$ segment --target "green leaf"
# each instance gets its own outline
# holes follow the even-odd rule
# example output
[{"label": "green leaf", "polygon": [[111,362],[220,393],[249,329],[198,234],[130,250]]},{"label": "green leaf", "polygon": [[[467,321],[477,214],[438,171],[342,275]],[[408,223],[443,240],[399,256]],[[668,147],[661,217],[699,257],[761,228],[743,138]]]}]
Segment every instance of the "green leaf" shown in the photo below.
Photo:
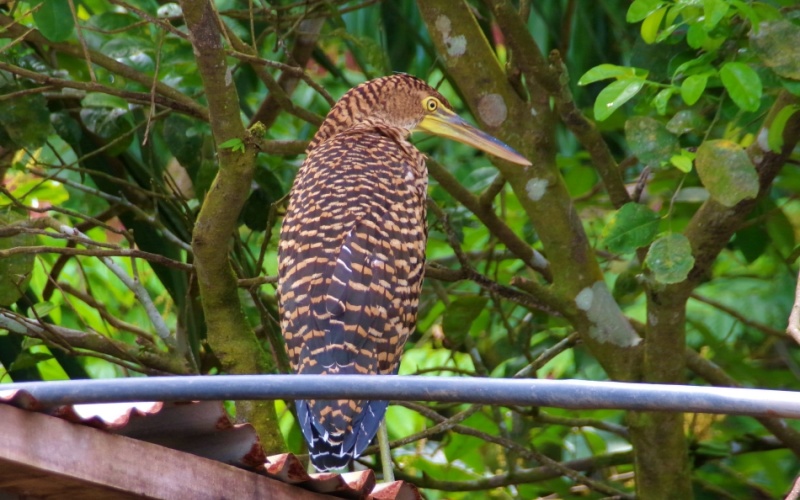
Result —
[{"label": "green leaf", "polygon": [[780,153],[784,145],[783,134],[788,120],[798,111],[800,111],[800,106],[796,105],[789,105],[782,108],[775,117],[770,125],[767,142],[769,149],[773,152]]},{"label": "green leaf", "polygon": [[638,267],[633,269],[627,269],[618,275],[618,276],[614,283],[612,294],[615,300],[620,304],[631,303],[642,290],[642,288],[637,277],[641,271]]},{"label": "green leaf", "polygon": [[[18,300],[27,288],[34,265],[34,254],[17,254],[0,260],[0,306],[9,306]],[[0,250],[4,250],[17,247],[30,246],[35,245],[35,236],[27,233],[21,233],[16,235],[0,238]],[[13,223],[26,220],[27,216],[10,208],[0,209],[0,227],[4,227]]]},{"label": "green leaf", "polygon": [[783,208],[779,208],[773,204],[772,210],[766,220],[765,228],[769,236],[769,241],[780,254],[783,259],[787,258],[792,252],[796,244],[796,239],[793,224],[789,219]]},{"label": "green leaf", "polygon": [[168,116],[164,122],[163,131],[165,142],[170,152],[187,171],[194,182],[202,162],[203,140],[203,136],[195,132],[194,127],[197,122],[183,115],[173,113]]},{"label": "green leaf", "polygon": [[686,156],[682,155],[675,155],[670,158],[670,163],[681,171],[687,173],[691,171],[693,167],[692,159]]},{"label": "green leaf", "polygon": [[736,143],[726,140],[705,141],[698,149],[695,164],[699,177],[711,196],[725,206],[731,207],[743,200],[756,197],[759,190],[759,182],[758,175],[749,157],[742,147]]},{"label": "green leaf", "polygon": [[709,73],[702,73],[704,74],[690,75],[682,82],[681,89],[681,96],[685,103],[690,106],[695,104],[703,94],[709,77]]},{"label": "green leaf", "polygon": [[757,258],[761,256],[769,246],[770,242],[769,236],[764,228],[757,224],[752,224],[741,229],[735,233],[735,237],[731,243],[732,247],[740,250],[748,263],[754,262]]},{"label": "green leaf", "polygon": [[578,81],[578,85],[585,85],[610,78],[625,79],[636,77],[646,78],[648,71],[640,68],[612,65],[614,64],[602,64],[589,69]]},{"label": "green leaf", "polygon": [[33,18],[37,27],[44,37],[53,42],[60,42],[64,41],[70,37],[74,28],[74,20],[69,5],[68,0],[44,0],[41,4],[40,8],[33,13]]},{"label": "green leaf", "polygon": [[694,49],[698,49],[702,47],[708,38],[708,34],[703,28],[702,24],[698,23],[695,23],[690,25],[687,31],[686,40],[688,45]]},{"label": "green leaf", "polygon": [[44,345],[44,341],[40,339],[31,337],[25,337],[22,342],[21,346],[22,350],[27,350],[34,346]]},{"label": "green leaf", "polygon": [[626,79],[613,82],[603,89],[597,97],[594,107],[594,116],[596,120],[602,121],[608,118],[615,111],[636,95],[644,86],[645,80],[636,78],[638,79]]},{"label": "green leaf", "polygon": [[392,405],[387,409],[386,416],[386,422],[390,435],[396,438],[412,435],[418,432],[424,431],[426,427],[426,420],[423,416],[416,412],[398,405]]},{"label": "green leaf", "polygon": [[720,21],[724,18],[728,11],[730,5],[724,0],[703,0],[704,18],[703,26],[706,31],[710,31],[714,29]]},{"label": "green leaf", "polygon": [[759,107],[762,94],[762,84],[760,78],[757,73],[746,64],[737,62],[730,62],[724,64],[720,72],[720,77],[725,88],[736,105],[741,109],[747,111],[756,111]]},{"label": "green leaf", "polygon": [[130,103],[121,97],[109,95],[104,93],[92,92],[87,94],[81,101],[81,105],[84,107],[92,107],[117,108],[127,110]]},{"label": "green leaf", "polygon": [[[52,130],[50,122],[50,113],[47,107],[46,99],[40,94],[28,95],[17,98],[0,101],[0,122],[11,140],[18,146],[32,151],[42,147]],[[13,90],[21,90],[16,88]]]},{"label": "green leaf", "polygon": [[647,16],[641,26],[640,31],[642,38],[646,43],[651,44],[655,42],[658,36],[659,28],[668,8],[666,7],[661,7]]},{"label": "green leaf", "polygon": [[52,354],[39,352],[40,353],[32,353],[27,351],[19,354],[13,363],[8,367],[9,372],[33,368],[40,362],[49,360],[53,358]]},{"label": "green leaf", "polygon": [[657,213],[645,206],[635,202],[631,202],[624,205],[614,214],[603,232],[603,240],[605,245],[612,253],[621,254],[632,252],[636,249],[650,244],[658,233],[660,219]]},{"label": "green leaf", "polygon": [[259,187],[253,190],[242,208],[240,215],[240,220],[250,229],[254,231],[264,231],[267,225],[270,208],[271,203],[274,201],[265,190]]},{"label": "green leaf", "polygon": [[676,91],[676,87],[670,87],[662,90],[658,92],[656,96],[653,98],[652,103],[659,115],[663,115],[666,114],[667,106],[671,97]]},{"label": "green leaf", "polygon": [[88,129],[108,143],[114,143],[108,148],[107,153],[112,156],[116,156],[127,150],[133,140],[134,134],[130,133],[133,129],[128,110],[117,108],[103,108],[85,108],[81,109],[80,114],[82,120]]},{"label": "green leaf", "polygon": [[730,0],[731,4],[739,11],[739,13],[749,21],[754,31],[758,32],[759,28],[758,24],[760,20],[751,6],[745,2],[740,0]]},{"label": "green leaf", "polygon": [[42,302],[34,304],[33,308],[36,312],[36,316],[42,318],[48,315],[52,311],[61,306],[51,303],[53,302],[45,301],[47,302]]},{"label": "green leaf", "polygon": [[256,167],[254,175],[254,181],[258,184],[259,188],[264,190],[269,196],[271,204],[284,196],[286,192],[281,182],[275,174],[270,168],[260,165]]},{"label": "green leaf", "polygon": [[245,145],[242,139],[237,138],[233,138],[223,142],[219,146],[220,149],[230,149],[234,152],[241,151],[243,154],[245,151]]},{"label": "green leaf", "polygon": [[635,0],[628,9],[626,16],[626,21],[629,23],[635,23],[643,20],[653,12],[666,3],[661,0]]},{"label": "green leaf", "polygon": [[650,117],[634,116],[625,123],[625,136],[631,150],[641,162],[649,166],[658,167],[668,162],[671,156],[679,152],[678,138],[667,130],[664,124]]},{"label": "green leaf", "polygon": [[666,125],[668,131],[676,135],[681,135],[692,131],[699,132],[704,130],[708,125],[708,124],[704,117],[699,113],[691,109],[684,109],[675,114]]},{"label": "green leaf", "polygon": [[658,238],[650,247],[644,263],[653,273],[655,280],[664,284],[678,283],[685,280],[694,265],[694,258],[691,252],[691,246],[687,238],[683,234],[675,233]]},{"label": "green leaf", "polygon": [[488,301],[486,297],[475,295],[469,295],[460,297],[452,302],[445,310],[442,321],[442,329],[445,336],[451,344],[451,348],[456,349],[462,346],[472,324],[484,309]]},{"label": "green leaf", "polygon": [[751,46],[762,62],[780,76],[795,80],[800,80],[800,56],[798,56],[798,47],[800,47],[800,27],[787,19],[764,22],[759,25],[759,30],[751,32],[750,37]]},{"label": "green leaf", "polygon": [[782,87],[792,94],[796,96],[800,96],[800,81],[795,81],[783,78],[780,78],[780,83]]}]

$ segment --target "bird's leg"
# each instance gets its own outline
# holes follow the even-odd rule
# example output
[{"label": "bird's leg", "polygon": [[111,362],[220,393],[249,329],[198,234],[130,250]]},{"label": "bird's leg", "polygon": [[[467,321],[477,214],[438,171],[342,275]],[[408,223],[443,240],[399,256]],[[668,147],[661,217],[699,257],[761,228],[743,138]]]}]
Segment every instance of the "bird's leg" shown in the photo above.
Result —
[{"label": "bird's leg", "polygon": [[383,473],[383,481],[387,483],[394,481],[393,466],[390,448],[389,445],[388,431],[386,425],[386,421],[384,417],[379,425],[378,434],[378,441]]}]

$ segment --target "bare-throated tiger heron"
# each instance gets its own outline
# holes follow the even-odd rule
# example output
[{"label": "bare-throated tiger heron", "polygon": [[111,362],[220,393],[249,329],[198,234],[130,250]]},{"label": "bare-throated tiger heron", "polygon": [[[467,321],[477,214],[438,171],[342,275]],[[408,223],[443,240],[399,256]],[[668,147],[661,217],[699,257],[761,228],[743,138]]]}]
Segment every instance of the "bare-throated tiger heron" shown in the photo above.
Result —
[{"label": "bare-throated tiger heron", "polygon": [[[295,179],[288,210],[282,224],[279,248],[279,287],[282,331],[293,370],[299,374],[396,374],[404,344],[415,327],[425,259],[427,170],[424,156],[407,140],[412,131],[423,131],[460,141],[514,163],[531,165],[526,159],[505,144],[471,126],[455,114],[445,97],[418,78],[400,74],[371,80],[347,92],[331,110],[308,147],[307,156]],[[341,467],[360,455],[374,437],[387,407],[388,401],[317,400],[296,400],[297,414],[314,466],[321,471]]]}]

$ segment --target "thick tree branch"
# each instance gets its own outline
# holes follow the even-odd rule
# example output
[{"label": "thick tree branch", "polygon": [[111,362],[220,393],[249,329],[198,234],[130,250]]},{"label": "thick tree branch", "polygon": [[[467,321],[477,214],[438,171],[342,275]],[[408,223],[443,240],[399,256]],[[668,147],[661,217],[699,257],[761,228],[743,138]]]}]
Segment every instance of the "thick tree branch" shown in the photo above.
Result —
[{"label": "thick tree branch", "polygon": [[[254,171],[257,148],[241,122],[238,97],[221,39],[220,24],[210,0],[183,0],[181,4],[208,100],[213,137],[217,145],[234,138],[245,142],[245,152],[218,148],[219,172],[205,199],[196,223],[192,241],[197,278],[208,328],[209,343],[226,371],[233,373],[266,373],[274,371],[273,361],[262,349],[243,313],[238,293],[236,277],[228,260],[232,231],[237,225],[238,216],[249,193]],[[285,447],[278,426],[274,406],[271,402],[237,402],[238,417],[248,419],[256,428],[265,448],[271,452],[283,451]]]},{"label": "thick tree branch", "polygon": [[759,177],[760,188],[757,198],[744,200],[732,207],[726,207],[712,198],[708,199],[693,216],[684,232],[691,244],[695,264],[686,281],[668,288],[671,293],[687,295],[708,277],[713,262],[755,206],[757,202],[769,193],[773,181],[800,139],[800,113],[796,113],[786,124],[783,134],[783,149],[779,152],[769,151],[766,141],[772,121],[783,108],[800,103],[799,98],[782,89],[759,131],[757,138],[747,149],[747,153],[755,166]]},{"label": "thick tree branch", "polygon": [[457,84],[474,116],[491,133],[518,150],[534,163],[532,167],[522,168],[497,160],[492,160],[509,183],[526,214],[532,222],[544,245],[553,278],[553,291],[569,309],[563,312],[581,333],[584,341],[608,373],[618,379],[629,379],[636,376],[635,356],[628,356],[629,350],[641,341],[623,316],[605,284],[593,251],[556,164],[554,131],[556,118],[550,109],[549,96],[543,91],[532,93],[530,102],[523,101],[511,86],[492,49],[487,42],[468,5],[464,1],[436,0],[418,2],[420,12],[443,63],[453,82]]},{"label": "thick tree branch", "polygon": [[542,55],[541,51],[522,18],[507,0],[484,0],[495,16],[505,36],[517,66],[526,77],[528,89],[532,96],[542,94],[551,96],[555,99],[557,112],[562,121],[581,143],[589,154],[605,186],[613,205],[617,208],[630,201],[630,197],[625,187],[620,169],[601,134],[594,124],[584,116],[575,103],[569,85],[569,79],[559,53],[555,50],[551,54],[549,63]]}]

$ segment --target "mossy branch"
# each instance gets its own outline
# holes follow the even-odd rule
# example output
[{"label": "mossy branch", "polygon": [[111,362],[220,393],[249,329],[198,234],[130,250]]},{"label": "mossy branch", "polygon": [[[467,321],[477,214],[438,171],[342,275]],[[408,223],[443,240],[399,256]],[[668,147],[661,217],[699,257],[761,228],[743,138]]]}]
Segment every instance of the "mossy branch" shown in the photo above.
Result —
[{"label": "mossy branch", "polygon": [[[227,250],[240,212],[247,198],[254,173],[257,150],[240,118],[238,95],[228,67],[219,29],[220,23],[213,5],[207,0],[183,0],[181,4],[208,101],[211,126],[215,142],[218,146],[219,172],[205,199],[197,220],[192,241],[198,282],[207,324],[209,343],[225,370],[231,373],[267,373],[275,371],[270,358],[264,352],[244,315],[238,293],[237,279],[229,262]],[[270,402],[237,402],[237,417],[249,420],[256,428],[265,448],[271,452],[283,451],[285,447],[278,426],[274,405]],[[244,152],[221,148],[219,145],[232,139],[241,139],[245,145]]]},{"label": "mossy branch", "polygon": [[[610,297],[593,251],[555,161],[556,147],[554,133],[557,116],[550,110],[548,93],[541,89],[528,101],[522,100],[511,84],[466,2],[446,0],[418,1],[420,12],[443,63],[444,68],[463,95],[466,103],[483,128],[516,149],[533,162],[533,166],[524,168],[496,160],[495,164],[508,182],[543,243],[553,281],[549,293],[557,296],[558,303],[571,305],[563,312],[582,333],[583,340],[611,376],[618,379],[630,379],[636,371],[632,363],[636,356],[628,356],[628,348],[638,343],[638,337],[628,325],[614,300],[604,302],[603,317],[590,317],[587,311],[577,307],[576,300],[580,294]],[[597,328],[598,319],[621,330],[622,342],[616,344],[598,333],[607,330]],[[535,46],[524,50],[536,50]]]}]

